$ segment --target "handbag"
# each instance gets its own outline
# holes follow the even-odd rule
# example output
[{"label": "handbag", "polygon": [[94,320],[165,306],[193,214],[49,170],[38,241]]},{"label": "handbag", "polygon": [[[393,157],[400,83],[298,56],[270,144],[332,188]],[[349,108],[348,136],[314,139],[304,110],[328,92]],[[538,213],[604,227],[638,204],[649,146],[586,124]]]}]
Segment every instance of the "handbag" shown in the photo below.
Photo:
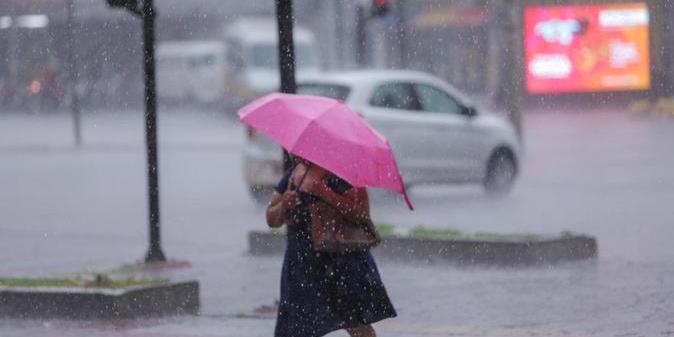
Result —
[{"label": "handbag", "polygon": [[381,239],[369,215],[357,218],[346,214],[342,211],[319,198],[316,201],[308,205],[311,219],[311,236],[313,249],[316,251],[329,252],[350,252],[364,250],[374,247],[380,243]]},{"label": "handbag", "polygon": [[[316,196],[312,195],[314,201],[307,206],[309,211],[311,222],[310,227],[312,246],[315,251],[324,252],[349,252],[365,250],[374,247],[380,243],[381,239],[368,213],[361,217],[355,217],[347,214],[343,211]],[[301,186],[308,173],[309,169],[308,167],[297,186]],[[291,190],[298,190],[291,181],[289,188]]]}]

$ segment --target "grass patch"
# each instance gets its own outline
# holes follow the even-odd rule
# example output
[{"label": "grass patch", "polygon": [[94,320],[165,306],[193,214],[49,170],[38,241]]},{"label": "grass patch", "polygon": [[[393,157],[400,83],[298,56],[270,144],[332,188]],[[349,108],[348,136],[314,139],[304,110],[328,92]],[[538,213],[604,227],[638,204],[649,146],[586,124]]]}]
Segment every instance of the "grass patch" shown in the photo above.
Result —
[{"label": "grass patch", "polygon": [[9,287],[69,287],[74,286],[71,279],[58,279],[38,278],[34,279],[24,278],[0,278],[0,286]]},{"label": "grass patch", "polygon": [[71,278],[0,278],[0,286],[7,287],[73,287],[96,288],[101,288],[116,289],[137,286],[163,284],[167,283],[169,279],[152,277],[140,278],[131,277],[119,279],[115,279],[103,274],[97,274],[90,277],[84,277],[80,276]]},{"label": "grass patch", "polygon": [[430,228],[419,226],[411,229],[409,236],[413,238],[439,240],[462,240],[485,241],[539,241],[543,239],[543,236],[534,234],[507,234],[486,232],[468,233],[452,228]]},{"label": "grass patch", "polygon": [[287,234],[287,225],[284,225],[284,226],[277,228],[271,228],[270,230],[272,234],[280,235],[284,235]]},{"label": "grass patch", "polygon": [[376,228],[380,236],[389,236],[393,235],[395,230],[395,226],[390,224],[382,223],[380,223],[375,225]]},{"label": "grass patch", "polygon": [[540,235],[523,233],[521,234],[506,234],[498,233],[482,232],[478,232],[469,237],[476,240],[487,241],[526,241],[524,242],[533,241],[540,241],[544,239],[544,237]]},{"label": "grass patch", "polygon": [[469,236],[467,234],[459,230],[451,228],[428,228],[426,227],[418,226],[409,231],[409,236],[413,238],[426,239],[450,240],[465,239]]},{"label": "grass patch", "polygon": [[[397,233],[400,235],[407,237],[419,239],[442,240],[456,240],[479,241],[498,241],[521,242],[540,241],[549,237],[546,236],[528,233],[513,233],[505,234],[501,233],[485,232],[468,233],[454,228],[434,228],[422,226],[417,226],[406,232],[408,235]],[[388,223],[378,223],[375,225],[381,237],[397,235],[396,226]],[[285,226],[279,229],[272,229],[272,234],[286,234]],[[575,235],[571,232],[565,231],[560,233],[560,237],[567,237]]]},{"label": "grass patch", "polygon": [[[389,236],[394,234],[395,226],[390,224],[380,223],[379,224],[375,224],[377,230],[381,236]],[[285,235],[287,232],[287,226],[283,226],[279,228],[274,228],[270,229],[270,233],[277,235]]]}]

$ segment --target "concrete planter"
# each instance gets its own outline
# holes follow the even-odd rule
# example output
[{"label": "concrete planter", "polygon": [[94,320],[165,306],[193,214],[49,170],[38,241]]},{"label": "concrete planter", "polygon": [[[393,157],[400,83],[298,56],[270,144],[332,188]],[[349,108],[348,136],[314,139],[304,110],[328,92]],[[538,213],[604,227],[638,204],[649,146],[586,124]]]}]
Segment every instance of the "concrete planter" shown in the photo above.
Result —
[{"label": "concrete planter", "polygon": [[122,319],[168,315],[191,314],[197,314],[199,309],[199,284],[195,281],[172,283],[116,289],[88,288],[26,287],[0,287],[0,317],[39,318],[95,319]]},{"label": "concrete planter", "polygon": [[[559,262],[583,260],[597,258],[597,241],[592,237],[581,235],[568,235],[555,238],[527,241],[494,241],[424,239],[393,236],[384,237],[381,244],[371,251],[378,258],[417,262],[422,261],[432,262],[443,261],[463,265],[485,265],[518,266],[551,264]],[[253,255],[269,255],[282,254],[285,249],[286,235],[263,231],[251,231],[249,235],[249,252]]]}]

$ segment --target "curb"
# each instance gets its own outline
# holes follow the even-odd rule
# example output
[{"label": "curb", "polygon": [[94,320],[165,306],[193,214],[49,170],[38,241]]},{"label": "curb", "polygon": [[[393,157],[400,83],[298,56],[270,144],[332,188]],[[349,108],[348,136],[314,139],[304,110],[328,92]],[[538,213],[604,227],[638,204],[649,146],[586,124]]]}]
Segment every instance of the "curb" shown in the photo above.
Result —
[{"label": "curb", "polygon": [[[447,262],[462,265],[530,266],[537,265],[546,265],[568,261],[576,261],[592,259],[598,257],[598,246],[595,238],[583,235],[567,235],[559,237],[541,240],[529,241],[491,241],[423,239],[394,236],[383,237],[381,244],[372,250],[373,254],[379,258],[405,262]],[[248,236],[249,246],[249,253],[255,256],[266,256],[283,254],[286,246],[286,235],[262,231],[251,231]]]},{"label": "curb", "polygon": [[41,287],[0,287],[0,317],[29,318],[101,319],[120,319],[162,316],[167,315],[198,314],[200,304],[199,299],[199,284],[196,280],[187,282],[173,283],[117,289]]}]

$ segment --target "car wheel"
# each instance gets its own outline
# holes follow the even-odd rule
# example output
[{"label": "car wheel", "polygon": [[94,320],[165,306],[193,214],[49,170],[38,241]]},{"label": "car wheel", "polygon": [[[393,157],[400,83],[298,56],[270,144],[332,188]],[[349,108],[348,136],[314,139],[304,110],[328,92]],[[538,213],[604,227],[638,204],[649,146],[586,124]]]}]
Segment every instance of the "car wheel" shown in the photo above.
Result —
[{"label": "car wheel", "polygon": [[517,164],[512,153],[508,150],[504,149],[500,149],[493,154],[487,164],[487,171],[484,183],[485,190],[488,194],[497,196],[507,194],[511,189],[517,175]]},{"label": "car wheel", "polygon": [[268,204],[274,191],[273,187],[270,186],[256,185],[249,186],[249,191],[251,196],[256,203],[260,205],[264,205]]}]

